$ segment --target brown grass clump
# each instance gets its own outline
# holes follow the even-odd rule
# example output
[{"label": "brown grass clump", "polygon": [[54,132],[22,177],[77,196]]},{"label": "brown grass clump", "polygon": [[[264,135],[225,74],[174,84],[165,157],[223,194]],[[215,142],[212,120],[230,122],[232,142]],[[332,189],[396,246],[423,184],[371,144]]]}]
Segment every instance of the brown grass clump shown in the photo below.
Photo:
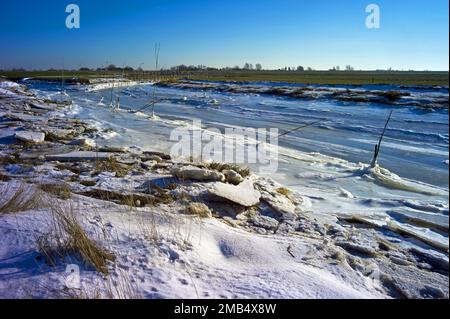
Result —
[{"label": "brown grass clump", "polygon": [[156,199],[158,204],[168,204],[172,203],[175,199],[174,196],[169,193],[166,189],[162,189],[162,188],[155,184],[150,184],[149,188],[148,193],[152,194]]},{"label": "brown grass clump", "polygon": [[132,207],[142,207],[148,204],[153,203],[153,197],[146,195],[125,194],[117,192],[100,189],[92,189],[81,193],[81,195],[98,199],[113,202],[119,204],[126,205]]},{"label": "brown grass clump", "polygon": [[83,180],[85,181],[80,181],[80,184],[87,187],[95,186],[97,183],[95,181]]},{"label": "brown grass clump", "polygon": [[52,142],[60,142],[65,139],[60,137],[59,136],[51,132],[46,132],[45,135],[45,141]]},{"label": "brown grass clump", "polygon": [[68,178],[69,181],[72,182],[77,182],[79,179],[79,175],[75,174],[69,177]]},{"label": "brown grass clump", "polygon": [[35,209],[42,207],[42,203],[40,195],[38,190],[33,187],[21,184],[11,197],[4,200],[8,191],[3,189],[2,188],[0,198],[0,214],[14,213],[24,211]]},{"label": "brown grass clump", "polygon": [[70,198],[71,198],[71,192],[70,188],[67,184],[59,183],[57,184],[42,184],[38,185],[38,188],[46,193],[53,195],[60,199],[66,200]]},{"label": "brown grass clump", "polygon": [[116,177],[125,177],[128,173],[130,171],[130,167],[126,165],[118,163],[116,159],[113,157],[109,157],[108,159],[100,161],[96,161],[95,167],[93,175],[97,175],[101,173],[102,172],[114,172]]},{"label": "brown grass clump", "polygon": [[380,91],[375,93],[377,94],[377,95],[385,98],[390,101],[395,101],[402,98],[404,96],[410,95],[409,94],[397,91]]},{"label": "brown grass clump", "polygon": [[187,211],[189,214],[196,215],[203,218],[207,218],[212,217],[212,215],[211,211],[208,206],[203,203],[197,202],[190,202],[187,207]]},{"label": "brown grass clump", "polygon": [[57,260],[69,255],[74,254],[82,259],[86,263],[92,266],[98,271],[104,274],[108,274],[108,261],[115,261],[115,256],[102,247],[97,243],[88,237],[88,236],[78,220],[72,207],[67,207],[52,203],[50,208],[52,215],[53,232],[40,237],[37,242],[39,251],[46,259],[48,264],[55,265]]},{"label": "brown grass clump", "polygon": [[24,141],[16,139],[16,145],[17,145],[25,149],[32,148],[35,146],[35,143],[26,141]]},{"label": "brown grass clump", "polygon": [[175,190],[177,188],[177,184],[173,183],[169,183],[171,184],[168,184],[165,188],[169,190]]},{"label": "brown grass clump", "polygon": [[9,176],[5,175],[4,176],[1,172],[0,175],[0,181],[6,182],[11,180],[11,178]]},{"label": "brown grass clump", "polygon": [[117,192],[100,189],[92,189],[85,192],[80,193],[81,195],[112,202],[119,204],[124,205],[131,207],[144,207],[148,205],[153,206],[159,204],[167,204],[172,202],[176,199],[173,196],[163,190],[158,191],[154,194],[124,193],[126,194]]},{"label": "brown grass clump", "polygon": [[0,157],[0,164],[5,165],[12,164],[16,164],[21,162],[20,158],[18,153],[15,153],[8,156]]},{"label": "brown grass clump", "polygon": [[73,166],[66,164],[56,164],[55,167],[56,168],[59,170],[68,170],[75,174],[80,174],[82,173],[79,167]]},{"label": "brown grass clump", "polygon": [[234,164],[212,162],[206,165],[207,168],[221,172],[225,171],[226,170],[232,170],[238,173],[243,177],[248,177],[251,173],[250,169],[247,167],[242,167],[238,165]]},{"label": "brown grass clump", "polygon": [[154,243],[158,243],[160,239],[160,234],[156,220],[155,215],[152,211],[151,214],[142,217],[141,221],[139,223],[139,228],[145,239],[149,240]]},{"label": "brown grass clump", "polygon": [[123,300],[132,299],[138,299],[142,298],[137,289],[135,284],[132,281],[130,277],[126,271],[119,269],[120,275],[116,278],[108,277],[104,284],[105,288],[104,298],[111,299],[125,299]]},{"label": "brown grass clump", "polygon": [[281,187],[277,189],[276,188],[277,193],[278,193],[287,197],[291,194],[291,191],[286,188],[282,187]]}]

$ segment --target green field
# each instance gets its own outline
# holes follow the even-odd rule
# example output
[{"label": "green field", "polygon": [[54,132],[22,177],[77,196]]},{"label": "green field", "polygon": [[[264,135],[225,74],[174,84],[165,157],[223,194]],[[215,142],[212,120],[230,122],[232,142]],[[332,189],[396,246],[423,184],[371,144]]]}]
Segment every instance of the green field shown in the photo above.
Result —
[{"label": "green field", "polygon": [[224,81],[237,81],[241,82],[258,81],[286,82],[290,83],[311,84],[347,84],[351,85],[374,84],[422,85],[449,85],[449,72],[382,72],[360,71],[314,71],[300,72],[278,71],[228,71],[226,72],[206,72],[189,75],[189,78],[199,80]]},{"label": "green field", "polygon": [[[137,79],[148,80],[156,78],[187,78],[195,80],[226,81],[251,82],[252,81],[265,81],[307,84],[340,84],[344,85],[383,84],[410,85],[449,85],[449,71],[443,71],[439,72],[397,71],[307,71],[302,72],[286,71],[205,71],[179,72],[164,71],[160,72],[149,71],[141,72],[135,71],[124,74],[131,79]],[[7,72],[0,72],[1,75],[13,80],[17,80],[26,77],[31,77],[50,80],[56,80],[61,79],[61,71],[9,71]],[[86,79],[98,77],[122,76],[122,72],[105,71],[101,72],[97,71],[64,71],[64,78],[77,78]]]}]

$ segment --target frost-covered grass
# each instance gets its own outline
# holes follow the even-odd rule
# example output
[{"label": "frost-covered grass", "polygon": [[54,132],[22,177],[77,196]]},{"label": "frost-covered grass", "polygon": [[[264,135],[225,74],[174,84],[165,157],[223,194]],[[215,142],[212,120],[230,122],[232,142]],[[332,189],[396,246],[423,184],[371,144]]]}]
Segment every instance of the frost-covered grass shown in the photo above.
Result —
[{"label": "frost-covered grass", "polygon": [[[22,212],[15,221],[2,219],[2,226],[11,229],[11,233],[3,237],[3,247],[10,257],[25,265],[26,255],[19,257],[23,250],[36,249],[48,264],[29,264],[29,270],[22,265],[18,272],[34,271],[35,275],[26,277],[11,274],[12,269],[5,263],[1,264],[2,274],[9,274],[0,286],[0,296],[24,297],[20,292],[26,290],[28,296],[51,298],[229,298],[333,298],[379,298],[384,296],[356,277],[347,278],[346,282],[325,270],[296,261],[286,252],[286,246],[291,245],[296,256],[309,255],[313,250],[313,242],[303,239],[260,236],[230,227],[214,219],[199,220],[186,216],[173,214],[183,206],[174,209],[161,208],[157,209],[139,208],[131,213],[124,207],[85,197],[77,197],[74,202],[74,211],[66,211],[59,206],[53,207],[50,215],[42,211]],[[71,289],[64,286],[64,262],[68,257],[71,263],[82,265],[81,289]],[[75,209],[77,201],[83,203],[83,212]],[[52,223],[56,223],[58,231],[54,231],[52,236],[46,234],[53,229]],[[36,231],[42,234],[39,241],[34,241]],[[4,290],[10,285],[24,288]],[[107,262],[112,258],[112,254],[116,257],[114,263]],[[347,271],[343,268],[339,271],[343,274]],[[47,289],[41,291],[43,284]],[[80,255],[80,260],[74,257]]]},{"label": "frost-covered grass", "polygon": [[49,184],[42,184],[38,185],[38,188],[44,192],[55,196],[58,198],[65,200],[69,199],[71,196],[71,192],[70,188],[67,184],[63,183],[53,183]]},{"label": "frost-covered grass", "polygon": [[130,167],[126,165],[118,163],[116,159],[112,157],[110,157],[105,160],[97,161],[96,162],[95,170],[95,174],[98,174],[102,172],[111,172],[115,173],[116,177],[123,177],[127,175],[130,170]]},{"label": "frost-covered grass", "polygon": [[51,221],[52,229],[47,233],[39,237],[37,243],[39,252],[45,257],[46,261],[52,265],[56,265],[58,258],[62,259],[67,255],[74,254],[79,256],[85,263],[94,267],[99,273],[108,274],[108,262],[116,260],[114,254],[108,251],[98,243],[90,238],[84,229],[79,219],[79,214],[74,209],[73,204],[69,202],[69,205],[50,200],[48,203],[51,213]]},{"label": "frost-covered grass", "polygon": [[5,184],[8,186],[2,185],[0,192],[0,214],[7,214],[30,210],[38,208],[42,205],[40,193],[33,187],[22,184]]}]

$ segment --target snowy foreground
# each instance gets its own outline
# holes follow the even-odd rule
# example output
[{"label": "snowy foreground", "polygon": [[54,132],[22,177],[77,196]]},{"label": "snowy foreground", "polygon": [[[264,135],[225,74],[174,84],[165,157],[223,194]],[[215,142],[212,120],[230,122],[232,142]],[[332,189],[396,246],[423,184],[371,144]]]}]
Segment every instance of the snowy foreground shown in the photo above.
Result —
[{"label": "snowy foreground", "polygon": [[[215,164],[178,162],[165,154],[143,151],[136,147],[126,149],[96,145],[93,141],[101,132],[85,123],[64,117],[64,110],[71,107],[69,103],[39,100],[24,87],[8,82],[0,82],[0,259],[0,298],[426,298],[448,298],[448,247],[431,247],[417,239],[418,244],[400,245],[400,235],[380,226],[367,224],[362,220],[337,220],[331,224],[315,217],[314,208],[303,194],[288,190],[270,179],[258,177],[238,167]],[[80,286],[74,285],[73,274],[65,270],[80,267]]]}]

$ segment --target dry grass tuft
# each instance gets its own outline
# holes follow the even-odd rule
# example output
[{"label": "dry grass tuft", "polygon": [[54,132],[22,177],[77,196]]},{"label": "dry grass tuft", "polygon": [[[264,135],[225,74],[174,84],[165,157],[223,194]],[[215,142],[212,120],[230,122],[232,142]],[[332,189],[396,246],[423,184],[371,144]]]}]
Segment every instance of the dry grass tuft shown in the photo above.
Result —
[{"label": "dry grass tuft", "polygon": [[80,184],[87,187],[95,186],[98,183],[94,181],[84,180],[85,181],[80,181]]},{"label": "dry grass tuft", "polygon": [[60,199],[66,200],[70,198],[71,198],[71,191],[70,187],[66,184],[60,183],[56,184],[42,184],[38,185],[38,188],[46,193],[53,195]]},{"label": "dry grass tuft", "polygon": [[243,177],[248,177],[251,173],[250,169],[248,167],[244,167],[234,164],[212,162],[212,163],[205,164],[207,168],[221,172],[225,171],[226,170],[232,170],[238,173]]},{"label": "dry grass tuft", "polygon": [[101,294],[98,288],[91,291],[87,291],[82,289],[72,289],[66,288],[60,291],[56,291],[53,296],[56,297],[52,299],[59,299],[80,300],[90,300],[101,299]]},{"label": "dry grass tuft", "polygon": [[292,192],[288,189],[283,187],[279,187],[281,188],[276,189],[277,193],[278,193],[287,197],[289,197],[289,196],[291,193]]},{"label": "dry grass tuft", "polygon": [[45,141],[57,143],[62,141],[67,139],[65,138],[63,138],[52,132],[47,131],[46,133],[45,131]]},{"label": "dry grass tuft", "polygon": [[150,184],[148,189],[147,192],[151,194],[155,197],[157,205],[158,204],[169,204],[173,202],[175,200],[174,196],[169,193],[166,189],[162,189],[162,188],[155,184]]},{"label": "dry grass tuft", "polygon": [[105,298],[110,299],[138,299],[142,297],[140,295],[127,272],[119,269],[119,276],[116,278],[107,277],[105,284]]},{"label": "dry grass tuft", "polygon": [[15,153],[9,156],[0,157],[0,163],[1,165],[16,164],[20,163],[21,161],[18,155],[18,153]]},{"label": "dry grass tuft", "polygon": [[81,174],[82,172],[79,167],[72,165],[67,164],[63,164],[59,163],[61,164],[56,164],[55,167],[56,168],[59,170],[68,170],[75,174]]},{"label": "dry grass tuft", "polygon": [[97,175],[101,173],[102,172],[114,172],[116,177],[124,177],[128,174],[131,169],[128,165],[118,163],[116,159],[113,157],[109,157],[108,159],[100,161],[96,161],[96,162],[93,175]]},{"label": "dry grass tuft", "polygon": [[166,204],[170,203],[174,201],[174,197],[163,190],[157,191],[153,194],[126,193],[122,193],[100,189],[95,188],[85,192],[80,193],[81,195],[112,202],[119,204],[124,205],[131,207],[144,207],[148,205],[153,206],[160,204]]},{"label": "dry grass tuft", "polygon": [[98,271],[104,274],[108,274],[108,261],[115,261],[115,256],[102,247],[97,243],[88,237],[88,236],[78,220],[72,206],[68,207],[60,205],[57,203],[52,203],[50,207],[52,215],[53,232],[40,237],[37,242],[39,250],[49,264],[55,265],[57,260],[69,255],[74,254],[82,259],[86,263],[92,266]]},{"label": "dry grass tuft", "polygon": [[79,175],[75,174],[73,175],[69,177],[68,176],[68,181],[72,182],[76,182],[79,181]]},{"label": "dry grass tuft", "polygon": [[390,101],[395,101],[400,99],[404,96],[406,96],[409,94],[397,91],[380,91],[374,93],[385,98]]},{"label": "dry grass tuft", "polygon": [[175,190],[177,188],[177,184],[173,183],[171,183],[167,185],[166,188],[166,189],[171,190]]},{"label": "dry grass tuft", "polygon": [[147,195],[127,194],[95,188],[81,193],[81,195],[98,199],[113,202],[119,204],[126,205],[132,207],[143,207],[147,204],[153,204],[154,200],[152,196]]},{"label": "dry grass tuft", "polygon": [[4,176],[1,172],[0,175],[0,181],[5,182],[10,181],[11,179],[9,176],[5,175]]},{"label": "dry grass tuft", "polygon": [[35,209],[42,207],[42,202],[40,192],[34,187],[21,184],[11,197],[6,199],[8,191],[3,189],[1,190],[0,201],[0,214],[15,213]]},{"label": "dry grass tuft", "polygon": [[208,206],[206,204],[198,202],[191,202],[193,203],[189,203],[186,209],[189,214],[196,215],[203,218],[207,218],[212,217],[212,213]]},{"label": "dry grass tuft", "polygon": [[146,240],[150,240],[154,243],[158,243],[160,239],[160,234],[154,213],[153,212],[148,216],[142,217],[139,226],[140,231]]},{"label": "dry grass tuft", "polygon": [[118,275],[113,277],[111,276],[99,278],[91,283],[82,283],[78,289],[63,287],[62,290],[59,286],[55,287],[49,283],[39,284],[31,288],[23,287],[26,292],[25,298],[32,299],[37,298],[41,298],[44,293],[46,299],[67,299],[80,300],[103,299],[140,299],[142,297],[138,290],[136,284],[131,279],[128,273],[124,270],[118,268]]}]

